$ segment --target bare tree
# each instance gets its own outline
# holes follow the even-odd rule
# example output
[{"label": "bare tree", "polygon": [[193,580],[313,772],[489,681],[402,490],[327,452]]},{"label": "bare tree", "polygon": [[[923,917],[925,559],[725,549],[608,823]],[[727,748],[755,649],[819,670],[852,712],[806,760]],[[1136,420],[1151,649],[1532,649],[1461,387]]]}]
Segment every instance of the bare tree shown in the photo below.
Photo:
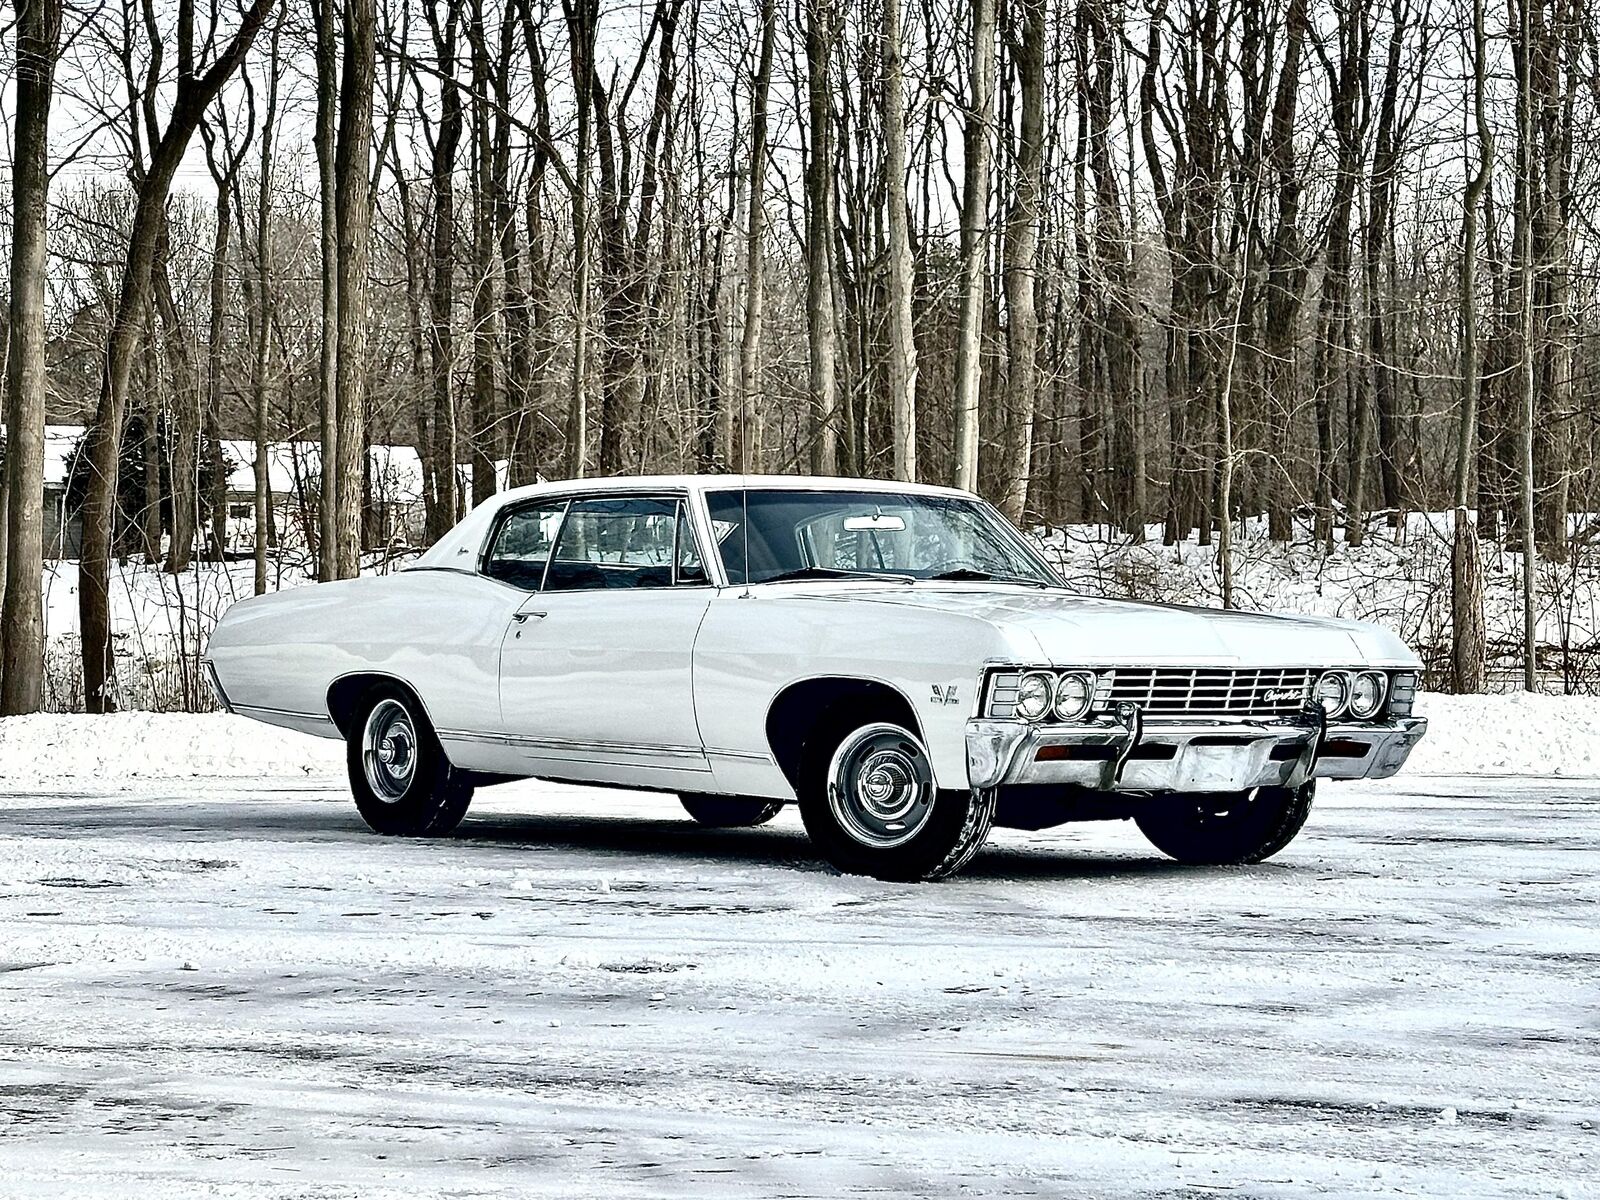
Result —
[{"label": "bare tree", "polygon": [[1519,30],[1517,53],[1518,183],[1516,210],[1520,341],[1519,452],[1523,641],[1523,687],[1530,692],[1538,690],[1536,587],[1537,556],[1535,522],[1534,434],[1536,401],[1535,392],[1533,186],[1536,153],[1533,143],[1535,98],[1533,88],[1532,48],[1533,24],[1531,9],[1534,0],[1520,0],[1518,7]]},{"label": "bare tree", "polygon": [[1033,430],[1039,385],[1038,357],[1039,323],[1037,307],[1039,231],[1045,182],[1045,101],[1047,58],[1046,0],[1016,0],[1014,28],[1008,30],[1008,43],[1015,61],[1020,101],[1013,198],[1006,228],[1005,289],[1007,307],[1008,401],[1002,508],[1015,522],[1022,520],[1032,476]]},{"label": "bare tree", "polygon": [[956,357],[954,486],[969,490],[977,488],[979,447],[979,410],[982,368],[982,339],[985,316],[985,288],[988,271],[988,210],[991,168],[991,126],[993,122],[995,75],[996,0],[972,0],[969,84],[964,135],[964,161],[960,245],[960,309]]},{"label": "bare tree", "polygon": [[6,436],[0,517],[7,527],[0,548],[5,563],[0,568],[0,629],[0,716],[38,711],[42,695],[44,636],[41,590],[43,465],[46,404],[45,276],[49,174],[49,115],[61,40],[62,10],[59,0],[17,0],[15,113],[12,124],[12,229],[4,400]]},{"label": "bare tree", "polygon": [[1478,362],[1478,214],[1489,179],[1494,153],[1494,133],[1486,115],[1485,94],[1488,63],[1484,0],[1474,0],[1470,47],[1473,94],[1473,109],[1478,156],[1463,199],[1460,282],[1461,362],[1460,406],[1453,502],[1454,536],[1452,558],[1452,686],[1457,693],[1480,692],[1484,686],[1486,636],[1482,578],[1477,531],[1469,509],[1469,491],[1475,446],[1479,385]]},{"label": "bare tree", "polygon": [[[255,277],[250,306],[253,322],[253,348],[250,371],[251,403],[255,440],[253,475],[255,536],[253,548],[255,593],[263,594],[268,586],[268,549],[271,530],[270,493],[270,456],[268,424],[268,366],[270,331],[274,316],[270,240],[275,129],[279,103],[280,71],[278,54],[281,19],[273,28],[265,110],[262,126],[254,236]],[[329,469],[325,458],[323,472]]]},{"label": "bare tree", "polygon": [[84,532],[80,575],[79,608],[86,706],[93,713],[113,708],[108,579],[118,471],[118,449],[127,402],[129,381],[144,313],[149,303],[152,268],[171,184],[200,119],[228,78],[236,71],[273,6],[274,0],[250,0],[238,27],[206,70],[200,71],[195,60],[193,0],[179,0],[177,88],[165,129],[160,133],[138,187],[128,252],[104,361],[99,405],[87,435],[88,482],[83,507]]},{"label": "bare tree", "polygon": [[334,158],[334,190],[337,242],[338,323],[336,356],[337,450],[333,460],[337,484],[334,556],[337,578],[351,578],[358,574],[362,544],[362,486],[366,464],[364,427],[366,396],[368,309],[367,284],[372,202],[369,169],[373,138],[373,98],[375,82],[376,13],[374,0],[346,0],[341,25],[343,49],[339,93],[338,132]]},{"label": "bare tree", "polygon": [[339,578],[336,550],[339,541],[337,472],[339,428],[338,411],[339,282],[337,272],[339,249],[335,167],[335,153],[338,130],[338,17],[334,0],[310,0],[314,24],[316,81],[315,151],[318,165],[321,305],[318,374],[318,409],[321,444],[319,479],[318,577],[325,581]]},{"label": "bare tree", "polygon": [[768,147],[768,101],[772,76],[776,23],[776,0],[761,0],[760,16],[761,32],[757,66],[752,89],[751,144],[749,164],[748,216],[746,226],[746,284],[744,322],[740,346],[739,391],[741,409],[738,430],[740,447],[739,460],[740,470],[760,470],[764,449],[762,432],[765,403],[759,384],[761,341],[764,323],[766,167]]},{"label": "bare tree", "polygon": [[882,75],[882,128],[887,216],[887,307],[888,343],[885,355],[885,370],[892,414],[893,476],[898,479],[914,482],[918,477],[917,430],[917,351],[913,335],[913,270],[906,189],[907,164],[906,157],[907,137],[901,0],[883,0],[880,50]]},{"label": "bare tree", "polygon": [[591,107],[594,96],[594,60],[599,12],[598,0],[563,0],[571,44],[571,66],[576,96],[576,171],[571,186],[573,209],[573,240],[574,341],[568,392],[565,467],[567,475],[578,479],[586,474],[588,459],[588,390],[591,250],[590,246],[589,191],[592,149]]},{"label": "bare tree", "polygon": [[498,358],[496,353],[500,248],[495,228],[496,210],[491,104],[494,72],[488,47],[483,0],[472,0],[467,30],[471,49],[473,150],[472,157],[472,434],[470,439],[472,462],[472,500],[475,506],[495,493],[500,423],[496,411]]},{"label": "bare tree", "polygon": [[835,0],[806,0],[807,94],[810,152],[807,164],[806,251],[807,290],[808,376],[812,410],[811,465],[814,474],[828,474],[838,470],[838,429],[837,336],[833,270],[835,205],[832,64],[841,18]]}]

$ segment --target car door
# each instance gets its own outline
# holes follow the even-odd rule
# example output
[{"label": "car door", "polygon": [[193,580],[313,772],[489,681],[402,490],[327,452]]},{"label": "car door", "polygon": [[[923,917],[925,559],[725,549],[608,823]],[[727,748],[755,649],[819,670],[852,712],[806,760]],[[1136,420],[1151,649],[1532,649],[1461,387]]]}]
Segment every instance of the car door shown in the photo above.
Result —
[{"label": "car door", "polygon": [[692,688],[692,655],[695,637],[713,593],[693,535],[686,497],[662,494],[575,497],[566,508],[536,589],[515,615],[505,633],[500,660],[500,705],[504,737],[530,775],[688,789],[708,786],[710,776],[695,717]]}]

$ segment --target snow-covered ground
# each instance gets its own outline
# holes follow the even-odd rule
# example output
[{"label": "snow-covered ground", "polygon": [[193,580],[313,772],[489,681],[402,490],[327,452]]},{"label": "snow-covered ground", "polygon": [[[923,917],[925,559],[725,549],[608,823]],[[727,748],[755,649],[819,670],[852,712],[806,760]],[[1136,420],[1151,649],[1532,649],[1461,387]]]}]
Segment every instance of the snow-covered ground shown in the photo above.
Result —
[{"label": "snow-covered ground", "polygon": [[[816,865],[792,812],[763,829],[715,833],[690,824],[670,798],[525,783],[483,791],[456,839],[407,843],[367,834],[342,788],[338,748],[221,717],[0,721],[0,1196],[793,1196],[876,1195],[1589,1196],[1600,1194],[1600,781],[1581,778],[1410,775],[1385,784],[1327,787],[1304,835],[1271,863],[1248,869],[1188,870],[1163,861],[1123,824],[998,835],[962,878],[907,887],[838,876]],[[1480,703],[1448,714],[1467,732],[1440,730],[1426,769],[1520,770],[1508,748],[1587,720],[1556,755],[1589,754],[1595,715]],[[1494,731],[1510,715],[1524,721],[1522,741]]]}]

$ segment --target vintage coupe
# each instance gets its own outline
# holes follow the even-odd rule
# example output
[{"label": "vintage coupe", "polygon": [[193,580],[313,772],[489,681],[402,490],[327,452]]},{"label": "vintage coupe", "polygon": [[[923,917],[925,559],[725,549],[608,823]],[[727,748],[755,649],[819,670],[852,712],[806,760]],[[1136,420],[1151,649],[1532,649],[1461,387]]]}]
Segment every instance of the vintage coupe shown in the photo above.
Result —
[{"label": "vintage coupe", "polygon": [[1070,592],[1031,543],[985,502],[961,491],[872,480],[713,476],[581,480],[510,490],[479,506],[407,570],[247,599],[231,607],[212,635],[206,657],[222,704],[236,713],[348,742],[349,780],[361,815],[380,834],[446,835],[460,823],[477,785],[531,777],[676,792],[693,818],[709,825],[758,825],[794,801],[817,850],[840,870],[893,879],[933,879],[961,869],[996,825],[1038,829],[1078,819],[1131,818],[1158,849],[1186,863],[1255,863],[1285,847],[1307,820],[1316,780],[1392,776],[1427,728],[1412,712],[1420,662],[1393,634],[1376,626],[1326,618],[1255,615],[1086,598]]}]

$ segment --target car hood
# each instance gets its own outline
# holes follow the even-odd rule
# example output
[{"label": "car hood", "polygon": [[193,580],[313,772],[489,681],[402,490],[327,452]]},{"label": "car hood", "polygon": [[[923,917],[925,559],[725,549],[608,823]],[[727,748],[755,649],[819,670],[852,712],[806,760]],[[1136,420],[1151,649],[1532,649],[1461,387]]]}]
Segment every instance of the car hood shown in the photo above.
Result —
[{"label": "car hood", "polygon": [[1418,660],[1399,638],[1381,626],[1331,617],[1265,614],[1080,597],[1059,590],[921,584],[850,589],[849,600],[940,610],[981,620],[1037,642],[1041,663],[1088,666],[1133,663],[1198,665],[1417,666]]}]

